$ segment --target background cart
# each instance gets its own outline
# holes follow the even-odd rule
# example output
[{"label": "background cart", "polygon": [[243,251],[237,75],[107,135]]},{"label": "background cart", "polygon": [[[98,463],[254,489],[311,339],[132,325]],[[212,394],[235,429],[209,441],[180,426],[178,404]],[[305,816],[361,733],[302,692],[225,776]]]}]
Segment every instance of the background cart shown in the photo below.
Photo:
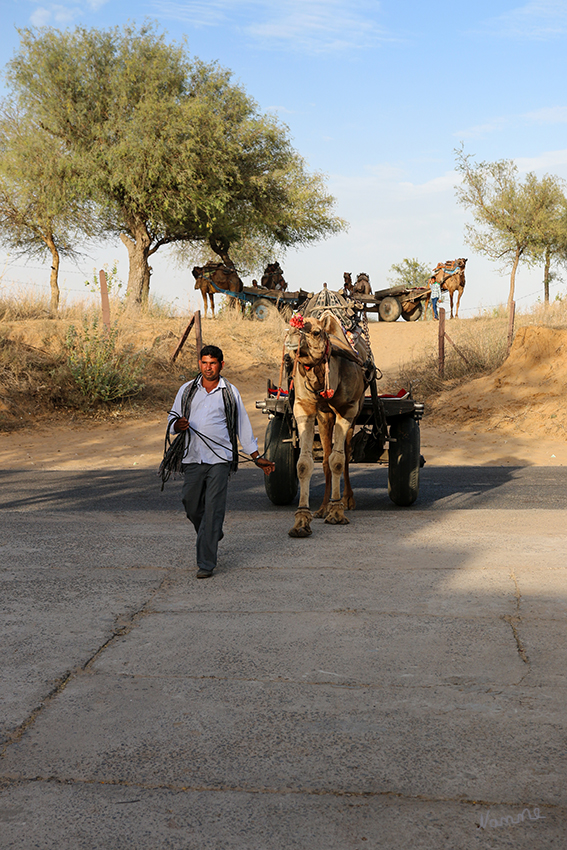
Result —
[{"label": "background cart", "polygon": [[392,322],[397,320],[400,316],[407,321],[417,321],[421,316],[424,309],[424,304],[430,293],[430,287],[413,287],[395,286],[390,288],[375,292],[373,296],[357,294],[351,297],[356,303],[361,305],[366,312],[377,312],[381,321]]},{"label": "background cart", "polygon": [[260,287],[245,287],[239,292],[233,292],[222,289],[211,280],[211,284],[218,293],[239,300],[242,304],[250,305],[254,316],[258,320],[263,321],[276,311],[280,312],[284,320],[288,321],[294,311],[298,309],[312,294],[301,289],[294,292],[284,292],[277,290],[271,290]]}]

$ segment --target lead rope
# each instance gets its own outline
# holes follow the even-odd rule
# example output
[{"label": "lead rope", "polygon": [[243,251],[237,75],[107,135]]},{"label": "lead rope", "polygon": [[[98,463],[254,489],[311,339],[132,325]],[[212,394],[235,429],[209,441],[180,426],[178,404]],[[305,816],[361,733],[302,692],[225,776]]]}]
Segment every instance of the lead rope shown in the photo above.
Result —
[{"label": "lead rope", "polygon": [[283,377],[285,358],[286,349],[285,348],[285,341],[284,343],[282,353],[278,385],[278,389],[276,399],[276,403],[280,399],[282,388]]}]

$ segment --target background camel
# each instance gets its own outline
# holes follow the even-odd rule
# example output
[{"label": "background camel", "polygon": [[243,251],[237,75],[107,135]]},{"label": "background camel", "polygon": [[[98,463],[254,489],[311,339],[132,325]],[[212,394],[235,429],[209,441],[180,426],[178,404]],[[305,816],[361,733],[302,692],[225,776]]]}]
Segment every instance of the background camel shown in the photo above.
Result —
[{"label": "background camel", "polygon": [[267,289],[285,291],[287,290],[287,284],[283,275],[283,271],[280,266],[278,261],[274,263],[268,264],[261,279],[261,286]]},{"label": "background camel", "polygon": [[204,267],[193,267],[192,273],[196,280],[195,289],[199,289],[202,293],[204,305],[204,316],[207,317],[207,295],[210,301],[211,311],[214,319],[214,295],[219,293],[215,286],[222,290],[238,293],[242,291],[243,284],[234,267],[221,263],[208,262]]},{"label": "background camel", "polygon": [[[461,298],[465,285],[465,274],[464,270],[467,262],[467,258],[459,258],[459,259],[438,264],[432,272],[432,276],[441,286],[442,291],[449,291],[450,303],[450,317],[453,318],[453,296],[456,291],[458,295],[455,311],[455,318],[458,318],[458,311]],[[426,318],[427,310],[430,300],[429,294],[424,303],[423,318]]]},{"label": "background camel", "polygon": [[352,289],[352,295],[371,295],[372,291],[368,274],[363,272],[358,274],[357,279]]},{"label": "background camel", "polygon": [[[344,336],[339,320],[331,312],[325,312],[320,319],[297,317],[292,320],[286,341],[286,350],[295,360],[295,366],[293,411],[299,433],[300,455],[297,464],[297,471],[300,484],[300,499],[290,536],[302,538],[310,535],[312,515],[309,508],[309,488],[314,466],[313,455],[313,443],[316,420],[323,450],[323,467],[326,485],[323,503],[315,516],[324,517],[328,524],[348,524],[343,510],[354,508],[354,498],[348,475],[348,454],[354,423],[362,407],[366,383],[363,365],[368,358],[368,352],[362,340],[357,344],[358,356],[352,349]],[[341,477],[345,475],[344,497],[341,501]]]}]

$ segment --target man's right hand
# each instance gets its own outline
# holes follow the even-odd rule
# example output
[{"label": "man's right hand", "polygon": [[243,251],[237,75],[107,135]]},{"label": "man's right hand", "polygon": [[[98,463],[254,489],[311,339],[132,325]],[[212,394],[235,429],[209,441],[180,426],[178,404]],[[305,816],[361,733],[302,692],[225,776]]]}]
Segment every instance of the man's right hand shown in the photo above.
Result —
[{"label": "man's right hand", "polygon": [[181,417],[176,420],[173,427],[175,432],[182,432],[188,430],[189,426],[189,422],[185,417]]}]

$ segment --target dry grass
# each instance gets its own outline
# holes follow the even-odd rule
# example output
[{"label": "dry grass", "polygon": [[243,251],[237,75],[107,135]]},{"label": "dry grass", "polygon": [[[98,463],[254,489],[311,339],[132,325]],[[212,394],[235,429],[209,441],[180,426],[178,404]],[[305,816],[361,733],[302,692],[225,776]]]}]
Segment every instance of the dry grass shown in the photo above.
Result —
[{"label": "dry grass", "polygon": [[437,342],[424,352],[419,361],[403,366],[400,372],[400,380],[403,387],[411,385],[414,395],[422,400],[427,400],[443,391],[467,382],[481,375],[490,373],[502,365],[506,357],[507,339],[507,321],[500,319],[490,319],[481,316],[458,324],[452,322],[447,332],[454,345],[447,339],[445,346],[445,357],[444,380],[439,377]]},{"label": "dry grass", "polygon": [[[176,362],[172,363],[172,355],[189,320],[189,316],[174,316],[168,304],[153,303],[147,312],[142,313],[117,300],[111,302],[111,316],[117,329],[117,348],[146,352],[142,392],[134,398],[113,404],[91,404],[79,392],[67,364],[66,335],[73,324],[79,331],[84,321],[90,322],[100,314],[95,300],[88,299],[67,309],[62,307],[60,316],[51,319],[43,300],[4,299],[0,304],[0,428],[9,429],[21,426],[27,419],[51,417],[69,412],[99,418],[118,411],[123,417],[138,413],[142,409],[167,410],[180,384],[197,374],[197,355],[194,331],[190,335]],[[209,319],[202,322],[203,344],[215,344],[223,349],[228,377],[233,379],[264,366],[272,371],[279,368],[285,326],[278,314],[261,323],[232,310],[223,310],[216,320]]]},{"label": "dry grass", "polygon": [[[98,299],[91,297],[61,308],[58,318],[49,317],[48,301],[17,293],[11,297],[0,297],[0,427],[9,428],[17,427],[30,417],[52,417],[59,412],[104,417],[111,411],[108,404],[89,405],[78,391],[66,362],[65,338],[71,325],[79,326],[99,315]],[[143,313],[114,298],[111,302],[111,316],[116,325],[118,350],[131,348],[146,353],[142,392],[133,399],[112,405],[113,415],[128,416],[143,409],[167,409],[179,385],[197,373],[197,358],[194,332],[190,335],[178,359],[172,364],[171,357],[190,317],[177,315],[171,305],[152,301],[148,311]],[[415,396],[425,400],[499,368],[506,358],[507,320],[504,310],[461,322],[451,322],[446,328],[458,351],[447,341],[444,381],[438,377],[438,356],[436,343],[423,353],[418,362],[403,367],[400,373],[401,385],[412,385]],[[202,320],[203,344],[216,344],[224,351],[226,375],[238,384],[261,371],[274,375],[279,374],[285,325],[277,312],[263,323],[225,307],[218,312],[217,319]],[[567,301],[558,300],[517,316],[516,327],[536,324],[559,329],[567,327]]]}]

